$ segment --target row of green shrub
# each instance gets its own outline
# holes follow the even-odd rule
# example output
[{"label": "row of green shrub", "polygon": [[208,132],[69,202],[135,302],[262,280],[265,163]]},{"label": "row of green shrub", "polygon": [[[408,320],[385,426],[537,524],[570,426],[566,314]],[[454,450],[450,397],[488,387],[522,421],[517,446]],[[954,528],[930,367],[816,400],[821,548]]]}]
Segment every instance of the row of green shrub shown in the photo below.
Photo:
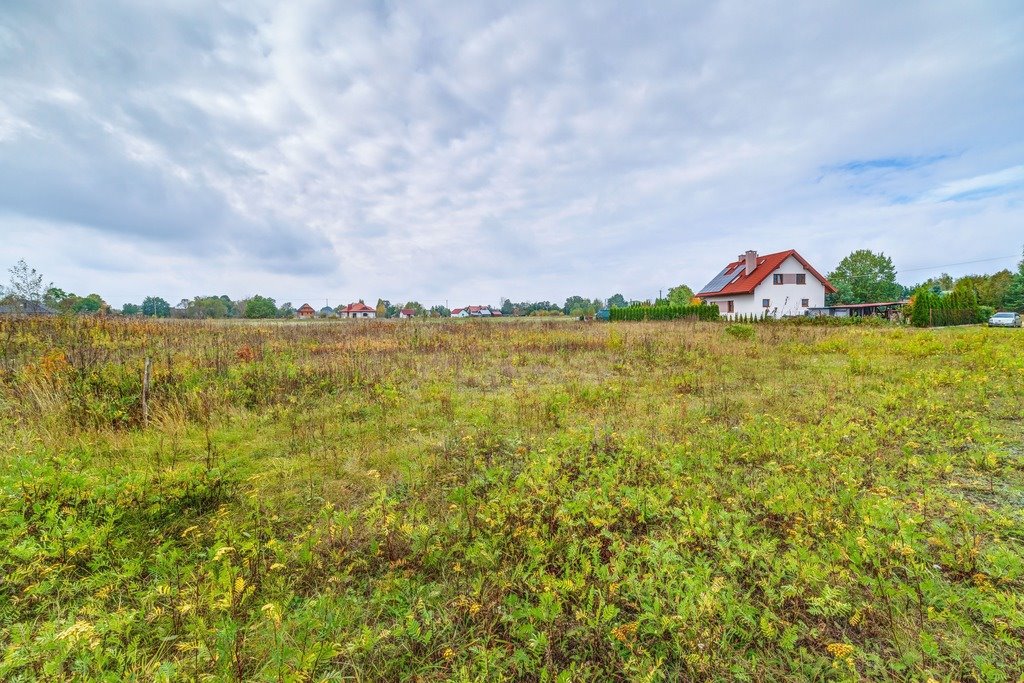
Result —
[{"label": "row of green shrub", "polygon": [[989,307],[978,306],[977,295],[973,290],[961,289],[942,294],[922,288],[915,293],[908,307],[910,320],[914,326],[923,327],[962,325],[984,322],[991,313]]},{"label": "row of green shrub", "polygon": [[611,321],[667,320],[688,319],[707,321],[719,320],[720,316],[718,306],[701,304],[684,306],[674,305],[640,305],[623,308],[612,308],[609,312]]},{"label": "row of green shrub", "polygon": [[749,323],[772,322],[777,320],[766,311],[760,314],[755,314],[751,313],[745,314],[740,313],[734,314],[729,317],[730,320],[737,323]]}]

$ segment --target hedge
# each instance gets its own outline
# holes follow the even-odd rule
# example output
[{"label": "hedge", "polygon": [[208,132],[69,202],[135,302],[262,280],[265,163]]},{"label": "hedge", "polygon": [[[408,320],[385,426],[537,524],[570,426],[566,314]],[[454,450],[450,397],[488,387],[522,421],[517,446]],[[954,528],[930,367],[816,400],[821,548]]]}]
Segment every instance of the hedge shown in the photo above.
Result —
[{"label": "hedge", "polygon": [[656,305],[652,306],[640,305],[623,308],[612,308],[609,312],[609,319],[613,321],[670,320],[685,319],[711,321],[720,320],[719,307],[710,305],[695,305],[680,306],[670,305]]},{"label": "hedge", "polygon": [[909,307],[911,324],[920,327],[946,326],[972,324],[983,322],[985,318],[983,308],[978,306],[976,292],[969,290],[955,290],[947,294],[941,294],[925,289],[921,289],[913,294]]}]

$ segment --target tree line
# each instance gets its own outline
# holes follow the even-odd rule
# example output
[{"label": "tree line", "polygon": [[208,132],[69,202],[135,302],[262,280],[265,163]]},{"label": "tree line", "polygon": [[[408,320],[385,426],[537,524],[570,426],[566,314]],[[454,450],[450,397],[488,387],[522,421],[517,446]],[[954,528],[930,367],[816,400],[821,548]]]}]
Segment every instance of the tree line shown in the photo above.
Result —
[{"label": "tree line", "polygon": [[[4,310],[33,312],[40,305],[55,313],[106,314],[116,313],[160,318],[175,317],[195,319],[238,318],[265,319],[296,317],[296,307],[290,302],[278,304],[274,298],[259,294],[237,301],[226,295],[206,295],[182,300],[174,306],[160,296],[148,296],[139,303],[127,303],[115,310],[97,292],[81,296],[45,282],[43,275],[20,259],[9,271],[10,280],[7,286],[0,285],[0,305]],[[955,278],[945,273],[912,286],[898,283],[896,269],[890,257],[864,249],[849,253],[826,277],[838,290],[826,298],[827,305],[896,301],[909,299],[916,293],[926,292],[939,297],[955,293],[961,301],[965,292],[984,309],[1024,311],[1024,256],[1013,271],[1006,269],[990,274],[971,274]],[[605,299],[573,295],[560,304],[552,301],[515,301],[505,298],[495,310],[506,316],[557,316],[592,317],[601,309],[625,308],[639,304],[677,307],[695,304],[694,291],[684,283],[668,290],[665,296],[650,300],[629,300],[619,292]],[[397,317],[405,309],[417,317],[449,317],[453,312],[444,305],[425,306],[414,300],[398,304],[379,298],[376,307],[377,316],[383,318]]]},{"label": "tree line", "polygon": [[892,260],[883,253],[875,253],[869,250],[858,250],[845,257],[827,277],[838,290],[827,297],[826,304],[833,305],[907,300],[918,294],[927,294],[936,297],[954,296],[957,301],[976,301],[976,305],[987,309],[998,310],[1024,311],[1024,251],[1015,271],[1004,269],[991,274],[970,274],[955,278],[945,273],[911,286],[898,283]]}]

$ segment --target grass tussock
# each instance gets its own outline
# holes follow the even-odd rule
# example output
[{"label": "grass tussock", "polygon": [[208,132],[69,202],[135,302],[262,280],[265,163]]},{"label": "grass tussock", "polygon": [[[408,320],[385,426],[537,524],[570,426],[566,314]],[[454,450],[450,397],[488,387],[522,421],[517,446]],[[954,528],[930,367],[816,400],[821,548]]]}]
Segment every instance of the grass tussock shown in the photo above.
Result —
[{"label": "grass tussock", "polygon": [[[598,324],[497,322],[248,324],[39,319],[0,321],[0,675],[3,680],[613,680],[1014,680],[1024,668],[1024,421],[1024,338],[1010,330],[938,330],[699,323]],[[142,376],[146,357],[152,359],[152,385],[143,409]]]}]

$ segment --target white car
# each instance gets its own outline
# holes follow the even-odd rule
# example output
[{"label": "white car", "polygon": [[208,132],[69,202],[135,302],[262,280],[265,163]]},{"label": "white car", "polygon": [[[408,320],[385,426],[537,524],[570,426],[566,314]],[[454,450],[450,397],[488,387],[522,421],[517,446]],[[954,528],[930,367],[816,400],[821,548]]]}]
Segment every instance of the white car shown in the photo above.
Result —
[{"label": "white car", "polygon": [[988,319],[988,325],[991,327],[1022,327],[1022,319],[1020,314],[1013,312],[998,312]]}]

